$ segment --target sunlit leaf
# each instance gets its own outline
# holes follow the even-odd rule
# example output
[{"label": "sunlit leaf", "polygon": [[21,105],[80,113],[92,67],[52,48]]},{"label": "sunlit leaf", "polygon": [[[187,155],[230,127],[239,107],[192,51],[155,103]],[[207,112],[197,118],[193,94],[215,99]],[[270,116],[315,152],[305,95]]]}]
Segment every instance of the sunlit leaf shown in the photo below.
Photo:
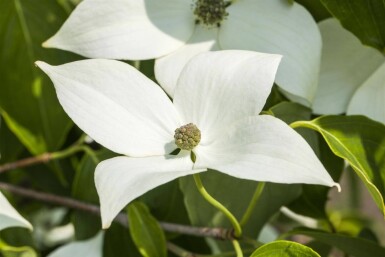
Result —
[{"label": "sunlit leaf", "polygon": [[295,242],[289,241],[279,240],[281,241],[275,241],[271,243],[266,244],[257,249],[250,257],[289,257],[298,256],[315,257],[319,257],[321,256],[310,248],[306,246]]},{"label": "sunlit leaf", "polygon": [[9,257],[36,257],[38,256],[36,252],[35,252],[33,248],[27,246],[23,246],[17,247],[11,246],[5,243],[4,241],[0,240],[0,256]]},{"label": "sunlit leaf", "polygon": [[380,210],[385,214],[385,207],[384,203],[385,187],[385,126],[378,122],[369,119],[363,116],[324,116],[311,121],[303,121],[294,123],[294,127],[306,127],[318,131],[325,139],[334,154],[346,160],[352,167],[356,173],[365,184]]}]

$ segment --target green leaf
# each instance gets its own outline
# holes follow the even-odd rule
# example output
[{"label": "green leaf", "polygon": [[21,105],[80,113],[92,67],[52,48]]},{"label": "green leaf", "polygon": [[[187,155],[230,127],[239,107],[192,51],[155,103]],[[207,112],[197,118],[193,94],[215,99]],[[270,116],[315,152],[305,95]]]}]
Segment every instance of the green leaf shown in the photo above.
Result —
[{"label": "green leaf", "polygon": [[341,0],[337,1],[333,0],[320,0],[330,12],[335,17],[339,20],[346,29],[350,31],[360,39],[363,44],[377,48],[380,52],[385,53],[385,2],[377,0]]},{"label": "green leaf", "polygon": [[331,15],[327,9],[323,6],[320,0],[294,0],[298,3],[302,5],[311,13],[313,17],[317,22],[321,20],[325,19],[331,16]]},{"label": "green leaf", "polygon": [[368,189],[380,210],[385,214],[384,196],[385,192],[385,126],[382,124],[365,117],[356,115],[358,116],[324,116],[311,121],[302,121],[293,123],[293,127],[306,127],[319,132],[324,138],[334,154],[344,159],[349,163]]},{"label": "green leaf", "polygon": [[56,150],[61,146],[72,123],[64,112],[59,104],[51,82],[34,66],[34,62],[39,59],[52,63],[66,63],[72,55],[56,50],[49,50],[41,48],[41,43],[55,32],[63,22],[67,16],[64,10],[53,0],[40,0],[38,5],[33,1],[9,0],[0,0],[0,9],[2,13],[0,17],[0,50],[2,54],[0,60],[0,75],[1,79],[0,90],[0,112],[3,116],[8,126],[31,153],[38,154],[43,152]]},{"label": "green leaf", "polygon": [[23,150],[23,146],[20,142],[10,130],[2,119],[1,114],[0,116],[0,164],[13,161],[22,151]]},{"label": "green leaf", "polygon": [[[309,120],[311,117],[311,109],[308,108],[300,104],[291,102],[282,102],[272,107],[268,111],[268,113],[280,119],[286,123],[289,124],[295,121],[302,120]],[[303,136],[315,152],[319,154],[318,138],[315,132],[300,128],[299,127],[296,131]]]},{"label": "green leaf", "polygon": [[156,219],[151,215],[147,206],[140,202],[132,202],[127,207],[129,227],[130,227],[130,233],[133,240],[142,255],[146,257],[162,257],[167,256],[166,240],[163,231],[160,226]]},{"label": "green leaf", "polygon": [[311,257],[319,257],[321,256],[310,248],[304,245],[294,242],[290,241],[278,240],[280,241],[275,241],[264,245],[258,248],[250,257],[293,257],[298,256],[298,257],[302,256]]},{"label": "green leaf", "polygon": [[111,227],[107,231],[106,229],[105,235],[103,257],[118,257],[122,256],[133,257],[141,257],[141,256],[132,240],[132,239],[127,228],[120,225],[121,224],[112,223]]},{"label": "green leaf", "polygon": [[151,212],[157,219],[165,222],[169,222],[183,224],[188,224],[189,222],[187,211],[184,205],[183,199],[183,195],[180,189],[178,179],[170,182],[151,190],[145,194],[141,196],[140,200],[144,202],[151,210]]},{"label": "green leaf", "polygon": [[385,256],[385,249],[374,242],[366,239],[339,234],[333,233],[329,233],[324,231],[306,228],[298,228],[286,234],[285,236],[294,235],[299,234],[309,236],[319,241],[330,245],[338,248],[348,254],[357,257],[381,257]]},{"label": "green leaf", "polygon": [[[98,163],[103,160],[115,156],[115,154],[105,149],[99,151],[94,153],[94,156],[90,156],[89,154],[85,155],[78,165],[77,164],[76,172],[72,187],[72,196],[76,199],[90,203],[98,205],[99,201],[94,181],[94,172]],[[101,226],[101,218],[97,216],[92,216],[88,213],[83,212],[79,211],[74,211],[72,215],[72,221],[74,225],[76,238],[78,240],[82,240],[90,238],[94,235],[100,230]]]}]

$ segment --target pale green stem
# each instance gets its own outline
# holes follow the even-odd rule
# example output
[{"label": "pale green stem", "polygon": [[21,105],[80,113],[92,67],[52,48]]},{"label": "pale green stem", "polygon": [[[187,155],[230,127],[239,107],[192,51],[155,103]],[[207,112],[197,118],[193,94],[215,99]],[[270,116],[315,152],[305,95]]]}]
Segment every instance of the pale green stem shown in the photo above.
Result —
[{"label": "pale green stem", "polygon": [[141,64],[141,62],[137,60],[135,61],[133,61],[133,66],[138,70],[140,70]]},{"label": "pale green stem", "polygon": [[309,122],[305,121],[296,121],[292,123],[291,122],[290,127],[294,129],[296,128],[305,127],[307,128],[314,129]]},{"label": "pale green stem", "polygon": [[265,186],[265,182],[259,182],[252,198],[242,218],[240,222],[241,227],[244,227],[247,223],[249,220],[252,213],[255,208],[256,205],[259,200]]},{"label": "pale green stem", "polygon": [[239,243],[238,240],[232,240],[232,243],[234,247],[236,254],[237,257],[243,257],[243,254]]},{"label": "pale green stem", "polygon": [[62,151],[55,152],[51,153],[50,158],[50,160],[61,159],[65,158],[74,154],[78,152],[82,151],[90,155],[90,156],[95,163],[98,163],[97,157],[95,156],[90,148],[84,145],[77,145],[70,147]]},{"label": "pale green stem", "polygon": [[242,231],[241,227],[239,223],[232,213],[225,207],[208,193],[204,187],[200,177],[198,173],[193,175],[198,190],[205,199],[211,204],[219,210],[224,213],[224,215],[228,218],[232,225],[234,229],[234,234],[236,237],[240,237],[242,235]]}]

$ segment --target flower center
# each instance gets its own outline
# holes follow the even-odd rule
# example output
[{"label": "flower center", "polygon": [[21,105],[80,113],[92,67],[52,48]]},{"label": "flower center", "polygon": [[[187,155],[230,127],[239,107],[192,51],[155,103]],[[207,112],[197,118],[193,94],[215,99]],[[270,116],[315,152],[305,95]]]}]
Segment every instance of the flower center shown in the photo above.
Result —
[{"label": "flower center", "polygon": [[194,13],[196,17],[196,21],[197,23],[201,23],[207,26],[215,26],[215,25],[219,27],[221,22],[222,21],[229,15],[226,11],[226,7],[230,5],[230,1],[220,0],[196,0],[195,2],[195,6]]},{"label": "flower center", "polygon": [[194,124],[190,123],[189,123],[175,130],[175,136],[174,134],[175,143],[180,149],[187,150],[191,150],[198,145],[201,139],[201,133],[199,129]]}]

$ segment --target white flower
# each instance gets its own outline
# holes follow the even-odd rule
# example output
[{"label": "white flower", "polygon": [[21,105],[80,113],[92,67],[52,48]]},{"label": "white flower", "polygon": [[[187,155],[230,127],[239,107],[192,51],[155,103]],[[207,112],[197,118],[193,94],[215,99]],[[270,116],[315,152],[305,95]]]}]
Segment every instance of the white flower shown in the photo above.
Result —
[{"label": "white flower", "polygon": [[32,230],[32,225],[19,214],[12,206],[7,200],[1,192],[0,193],[0,230],[2,230],[11,227],[24,227],[29,229]]},{"label": "white flower", "polygon": [[[173,102],[172,103],[162,89],[131,66],[118,61],[95,59],[80,61],[58,66],[51,66],[42,62],[36,63],[53,81],[60,102],[65,110],[78,126],[98,142],[111,150],[124,155],[101,162],[96,168],[95,181],[100,200],[103,227],[107,228],[115,217],[127,203],[151,189],[179,177],[204,171],[210,168],[238,178],[281,183],[306,183],[330,186],[336,185],[304,139],[281,120],[267,115],[258,116],[270,92],[281,56],[244,51],[230,50],[203,53],[195,57],[186,65],[178,81]],[[177,148],[174,137],[176,129],[190,123],[195,124],[202,134],[199,143],[193,150],[197,162],[192,162],[189,150],[183,150],[177,155],[169,155]]]},{"label": "white flower", "polygon": [[48,257],[103,257],[103,245],[104,233],[100,231],[98,234],[88,240],[78,241],[73,242],[60,247],[48,255]]},{"label": "white flower", "polygon": [[[155,73],[160,84],[171,97],[173,97],[177,79],[182,69],[189,59],[200,52],[222,49],[237,49],[279,54],[284,56],[277,75],[276,82],[285,92],[290,99],[309,105],[312,101],[317,87],[321,48],[321,38],[317,25],[310,14],[301,5],[284,0],[237,0],[231,1],[215,0],[84,0],[74,11],[58,32],[42,45],[46,47],[53,47],[71,51],[92,58],[138,60],[159,58],[155,65]],[[210,17],[220,17],[211,25],[205,23],[199,15],[203,13],[201,5],[221,5],[217,9],[222,14],[214,13]]]},{"label": "white flower", "polygon": [[328,19],[319,24],[322,35],[323,45],[322,59],[319,85],[313,107],[315,113],[320,114],[339,114],[343,113],[352,114],[361,114],[385,124],[385,57],[377,50],[364,45],[351,33],[343,28],[336,19]]}]

